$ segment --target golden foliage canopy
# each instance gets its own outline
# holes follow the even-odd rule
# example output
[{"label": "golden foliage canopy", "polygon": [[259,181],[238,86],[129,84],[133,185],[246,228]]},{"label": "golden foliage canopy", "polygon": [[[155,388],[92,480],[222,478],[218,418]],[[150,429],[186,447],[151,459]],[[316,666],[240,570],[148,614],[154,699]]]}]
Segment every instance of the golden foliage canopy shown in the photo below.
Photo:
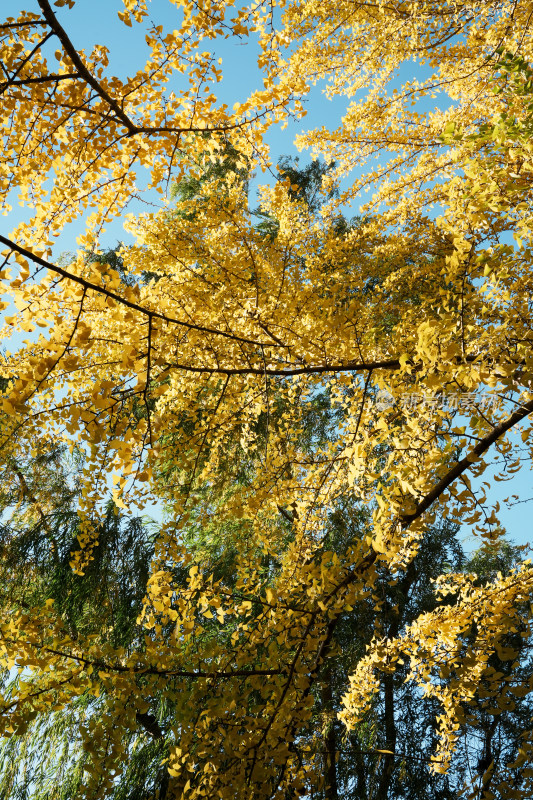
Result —
[{"label": "golden foliage canopy", "polygon": [[[427,527],[444,515],[470,526],[490,542],[501,533],[488,482],[478,481],[496,453],[512,473],[531,444],[532,372],[531,140],[527,62],[532,61],[530,2],[257,2],[239,7],[221,0],[176,2],[176,30],[147,24],[148,62],[126,80],[109,74],[106,48],[77,51],[68,35],[68,15],[39,0],[35,8],[1,24],[3,154],[0,185],[3,213],[18,199],[32,214],[2,241],[4,306],[10,309],[2,333],[41,331],[3,359],[1,462],[8,471],[62,442],[84,454],[77,549],[72,549],[71,566],[81,576],[91,563],[111,480],[115,507],[127,511],[158,499],[169,510],[158,534],[135,647],[124,650],[93,636],[72,635],[52,604],[26,606],[15,586],[6,591],[0,625],[0,659],[23,675],[16,692],[2,701],[2,733],[21,733],[36,715],[62,709],[86,694],[102,698],[102,717],[88,733],[87,796],[105,797],[125,759],[123,740],[154,697],[161,695],[178,710],[167,765],[176,797],[211,797],[278,797],[320,783],[318,760],[310,753],[303,763],[294,742],[310,718],[314,688],[333,649],[338,620],[371,596],[378,570],[398,579],[423,547]],[[449,575],[437,584],[441,605],[402,630],[380,628],[366,656],[347,674],[343,721],[353,728],[368,708],[380,674],[409,659],[411,679],[442,704],[435,769],[445,770],[471,697],[512,630],[528,642],[532,569],[527,564],[480,587],[473,576]],[[336,164],[323,186],[350,173],[350,187],[314,213],[286,179],[261,189],[261,210],[271,229],[258,225],[243,174],[268,163],[267,129],[303,112],[302,100],[314,84],[325,81],[329,95],[346,95],[348,106],[341,126],[310,131],[298,141]],[[217,41],[229,36],[255,38],[265,85],[231,110],[217,101]],[[98,251],[101,228],[122,214],[146,172],[149,188],[163,193],[184,179],[200,188],[161,209],[126,219],[135,244],[121,247],[122,271],[86,254]],[[191,560],[186,533],[194,525],[238,523],[235,583],[213,575]],[[368,508],[369,524],[338,553],[327,546],[327,520],[340,502]],[[52,259],[52,239],[80,215],[87,223],[78,254],[60,264]],[[376,193],[358,223],[340,225],[343,205],[367,186]],[[321,436],[309,434],[310,411],[318,395],[326,395],[331,423]],[[147,25],[146,2],[125,0],[118,13],[126,26]],[[509,74],[494,65],[505,51],[526,59]],[[504,676],[490,675],[493,697],[508,697]],[[44,517],[51,496],[44,491],[29,504]],[[524,736],[520,759],[531,759],[532,731]],[[274,578],[264,570],[265,558],[277,564]],[[187,580],[175,578],[185,564]]]}]

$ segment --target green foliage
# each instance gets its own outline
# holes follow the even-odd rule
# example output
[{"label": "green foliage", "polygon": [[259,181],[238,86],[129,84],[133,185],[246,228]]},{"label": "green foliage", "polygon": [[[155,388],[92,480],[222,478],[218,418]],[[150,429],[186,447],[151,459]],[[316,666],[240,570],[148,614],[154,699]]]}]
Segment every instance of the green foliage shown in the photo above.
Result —
[{"label": "green foliage", "polygon": [[94,552],[94,558],[83,576],[76,575],[71,568],[72,556],[79,547],[77,538],[80,528],[78,512],[79,476],[83,464],[80,454],[68,458],[65,448],[58,448],[28,461],[25,465],[12,465],[4,471],[1,501],[3,511],[11,510],[10,519],[0,525],[0,571],[2,590],[10,592],[9,602],[23,607],[36,606],[51,598],[73,637],[96,634],[118,647],[131,646],[136,630],[135,621],[141,607],[153,551],[153,532],[150,524],[139,517],[125,516],[110,501],[98,525],[98,543]]}]

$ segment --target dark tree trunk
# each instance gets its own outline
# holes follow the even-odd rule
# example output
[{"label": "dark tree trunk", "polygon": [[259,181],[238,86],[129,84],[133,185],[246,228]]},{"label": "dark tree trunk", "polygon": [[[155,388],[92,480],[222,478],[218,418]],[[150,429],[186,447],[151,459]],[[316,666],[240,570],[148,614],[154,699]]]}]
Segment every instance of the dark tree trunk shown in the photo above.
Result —
[{"label": "dark tree trunk", "polygon": [[[383,749],[389,750],[395,753],[396,749],[396,739],[397,737],[395,719],[394,696],[394,674],[385,674],[383,679],[384,689],[384,712],[385,734],[385,745]],[[386,754],[383,757],[383,767],[378,786],[376,800],[387,800],[389,790],[395,765],[395,756]]]},{"label": "dark tree trunk", "polygon": [[324,672],[321,694],[323,721],[323,741],[324,779],[324,800],[338,800],[337,770],[336,761],[337,746],[336,741],[335,716],[331,682],[331,670],[327,668]]}]

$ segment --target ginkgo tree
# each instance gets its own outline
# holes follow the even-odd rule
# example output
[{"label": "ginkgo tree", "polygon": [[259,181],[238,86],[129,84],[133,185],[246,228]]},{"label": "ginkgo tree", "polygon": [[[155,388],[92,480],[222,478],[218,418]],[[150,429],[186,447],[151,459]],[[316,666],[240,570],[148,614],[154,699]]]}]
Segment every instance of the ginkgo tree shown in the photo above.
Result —
[{"label": "ginkgo tree", "polygon": [[[24,607],[8,592],[0,623],[1,661],[20,678],[2,701],[2,733],[14,736],[35,719],[76,706],[84,698],[102,698],[98,716],[80,724],[87,758],[81,792],[92,798],[109,796],[126,766],[129,736],[156,697],[173,707],[171,744],[164,758],[169,796],[281,798],[304,795],[323,783],[323,758],[299,739],[311,720],[319,682],[334,654],[342,619],[366,602],[374,605],[375,630],[365,655],[346,668],[342,721],[350,731],[362,725],[386,674],[407,664],[407,677],[440,707],[433,769],[446,772],[471,704],[484,692],[496,716],[533,688],[519,657],[530,641],[531,567],[527,561],[486,581],[465,573],[446,574],[436,582],[437,606],[412,620],[384,626],[380,576],[402,583],[438,516],[468,524],[490,541],[499,539],[498,509],[490,503],[490,481],[479,481],[495,454],[512,474],[531,440],[531,312],[529,64],[531,60],[530,6],[525,0],[472,3],[257,2],[247,4],[176,2],[176,29],[147,25],[148,62],[126,80],[109,74],[106,48],[78,51],[67,32],[71,1],[37,0],[35,8],[1,24],[3,151],[0,194],[7,215],[15,198],[33,213],[8,235],[2,234],[5,308],[14,303],[3,330],[36,334],[3,359],[1,464],[12,471],[63,444],[83,454],[77,501],[76,545],[68,553],[74,576],[84,579],[98,553],[111,482],[115,507],[127,515],[156,499],[169,510],[156,538],[138,622],[143,634],[134,647],[70,628],[53,596]],[[336,164],[322,182],[327,203],[317,212],[287,177],[260,189],[260,219],[249,200],[248,171],[268,165],[267,130],[303,113],[302,101],[315,82],[326,79],[328,92],[350,100],[338,130],[316,129],[298,140]],[[229,111],[215,96],[217,40],[230,36],[254,38],[264,85]],[[181,179],[198,188],[158,211],[124,218],[135,243],[119,250],[120,267],[93,257],[104,224],[123,213],[141,173],[161,194]],[[233,573],[216,574],[189,546],[191,526],[209,527],[214,519],[235,529]],[[333,509],[365,506],[369,520],[336,552],[326,536]],[[501,778],[500,796],[530,795],[533,725],[515,745],[520,780]],[[78,251],[67,264],[53,261],[52,239],[79,216],[87,223]],[[356,225],[341,224],[341,204],[373,185],[376,194]],[[325,435],[305,435],[319,394],[326,396],[329,424]],[[147,4],[127,0],[117,11],[126,26],[147,24]],[[335,180],[375,158],[388,162],[369,168],[336,198]],[[421,77],[390,83],[401,67],[415,61]],[[491,797],[491,761],[472,793]],[[511,53],[513,81],[498,66],[501,53]],[[440,92],[440,109],[427,112],[423,102]],[[494,668],[494,659],[513,662],[510,670]],[[222,168],[231,152],[234,169]]]}]

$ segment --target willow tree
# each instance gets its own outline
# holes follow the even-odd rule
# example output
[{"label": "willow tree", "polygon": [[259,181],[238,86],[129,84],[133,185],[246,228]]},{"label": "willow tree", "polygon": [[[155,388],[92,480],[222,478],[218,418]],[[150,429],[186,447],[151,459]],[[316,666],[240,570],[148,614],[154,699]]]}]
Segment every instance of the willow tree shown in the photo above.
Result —
[{"label": "willow tree", "polygon": [[[402,581],[438,514],[459,520],[490,540],[499,538],[497,510],[490,507],[490,481],[473,488],[495,453],[514,469],[517,430],[525,447],[530,442],[531,382],[530,144],[528,118],[529,3],[523,2],[366,4],[315,2],[232,4],[180,2],[173,32],[154,24],[146,35],[151,57],[125,81],[108,73],[106,48],[78,51],[47,0],[37,0],[38,9],[2,24],[4,152],[0,185],[5,212],[15,196],[34,214],[2,240],[5,304],[16,303],[5,330],[43,331],[5,358],[1,453],[7,469],[63,442],[84,453],[72,571],[83,578],[97,553],[109,481],[114,481],[114,504],[128,514],[155,497],[168,506],[169,518],[159,531],[138,623],[144,630],[138,646],[124,648],[106,638],[72,634],[52,599],[22,608],[12,594],[1,611],[2,662],[22,673],[16,689],[3,701],[2,730],[11,735],[40,715],[68,707],[82,697],[102,696],[100,715],[87,732],[85,794],[96,799],[109,793],[125,766],[128,736],[154,699],[163,697],[176,713],[167,760],[169,792],[178,797],[284,797],[307,793],[322,780],[322,761],[310,743],[302,759],[300,734],[310,721],[316,686],[332,655],[339,622],[363,601],[375,603],[376,631],[366,656],[346,668],[343,720],[350,730],[360,725],[380,686],[380,675],[408,663],[408,677],[441,707],[433,769],[446,771],[470,705],[483,691],[496,715],[532,688],[520,661],[530,639],[529,602],[533,573],[527,562],[486,582],[465,574],[445,575],[436,584],[438,607],[405,625],[380,623],[379,574]],[[302,100],[314,82],[326,77],[330,93],[352,98],[340,129],[311,131],[302,141],[337,163],[337,177],[375,156],[389,163],[366,171],[337,202],[355,198],[363,187],[376,185],[375,199],[357,226],[341,225],[335,196],[317,216],[289,179],[261,189],[261,214],[273,225],[259,226],[241,173],[268,164],[267,128],[302,112]],[[101,227],[124,209],[135,189],[136,171],[149,172],[150,188],[161,190],[184,176],[199,187],[173,207],[127,220],[136,244],[121,249],[121,270],[81,252],[66,265],[53,262],[50,239],[78,215],[88,223],[80,247],[96,248]],[[211,90],[221,73],[207,47],[227,36],[256,38],[265,85],[229,112]],[[214,517],[235,524],[235,579],[206,570],[187,545],[191,525],[207,526]],[[497,789],[503,796],[530,795],[532,730],[526,730]],[[355,532],[339,554],[327,541],[331,509],[368,507],[372,524]],[[304,436],[316,398],[323,391],[332,423],[324,436]],[[517,84],[497,70],[497,49],[522,56]],[[414,59],[429,76],[389,88],[394,72]],[[126,1],[119,13],[126,25],[145,25],[146,3]],[[446,109],[427,113],[416,102],[443,91]],[[491,797],[492,761],[475,791]],[[233,172],[205,167],[225,160],[229,151],[237,154]],[[512,662],[511,671],[494,668],[494,657]],[[514,246],[501,240],[509,230],[522,241]],[[47,64],[54,45],[57,68]]]}]

